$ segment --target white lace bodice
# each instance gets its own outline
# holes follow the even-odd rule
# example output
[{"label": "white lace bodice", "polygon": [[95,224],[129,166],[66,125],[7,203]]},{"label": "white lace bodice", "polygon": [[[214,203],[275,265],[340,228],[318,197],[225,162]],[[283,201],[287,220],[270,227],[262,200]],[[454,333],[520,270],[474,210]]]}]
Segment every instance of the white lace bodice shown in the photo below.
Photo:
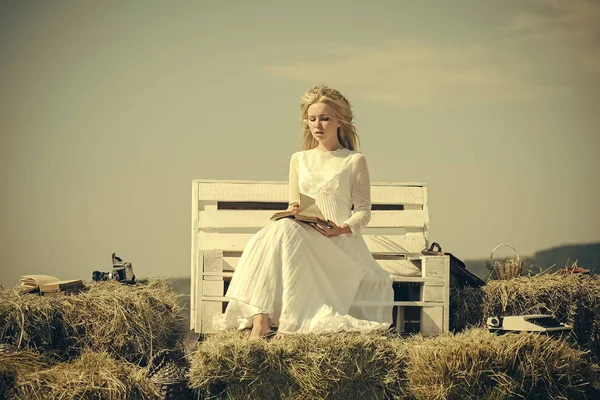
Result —
[{"label": "white lace bodice", "polygon": [[332,152],[328,152],[314,149],[294,153],[291,158],[289,172],[289,204],[299,204],[299,193],[313,197],[326,218],[331,220],[340,225],[344,223],[348,224],[352,232],[348,237],[359,233],[370,221],[371,214],[370,178],[366,159],[362,153],[343,148]]}]

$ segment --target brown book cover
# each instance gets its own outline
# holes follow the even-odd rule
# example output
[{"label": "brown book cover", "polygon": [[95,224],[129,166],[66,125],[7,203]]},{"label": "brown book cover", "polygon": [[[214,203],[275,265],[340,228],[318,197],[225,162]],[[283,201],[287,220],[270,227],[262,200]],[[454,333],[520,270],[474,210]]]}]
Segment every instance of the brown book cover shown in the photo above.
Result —
[{"label": "brown book cover", "polygon": [[300,202],[299,209],[297,214],[287,210],[275,213],[270,219],[276,221],[285,218],[294,218],[299,221],[305,222],[311,224],[315,224],[320,223],[327,226],[330,226],[329,221],[325,219],[322,213],[316,204],[314,199],[309,196],[300,193]]},{"label": "brown book cover", "polygon": [[73,292],[80,291],[83,287],[83,280],[62,280],[64,281],[59,281],[40,285],[40,292],[43,293],[67,292]]}]

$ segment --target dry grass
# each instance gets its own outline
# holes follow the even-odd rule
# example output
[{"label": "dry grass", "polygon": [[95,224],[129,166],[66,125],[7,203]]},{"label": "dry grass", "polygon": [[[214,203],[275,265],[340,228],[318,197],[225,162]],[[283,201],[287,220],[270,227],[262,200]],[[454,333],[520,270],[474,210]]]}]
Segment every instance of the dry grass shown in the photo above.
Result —
[{"label": "dry grass", "polygon": [[597,398],[600,394],[600,371],[597,366],[589,362],[582,352],[572,347],[565,341],[538,334],[510,334],[499,336],[490,333],[485,329],[473,329],[457,335],[448,334],[433,338],[414,337],[410,342],[408,367],[406,371],[411,396],[417,399],[437,400],[470,398],[477,399],[506,399],[523,398],[556,399],[560,398],[574,399]]},{"label": "dry grass", "polygon": [[187,330],[180,312],[181,308],[179,296],[171,290],[165,280],[152,280],[146,285],[128,286],[113,282],[108,282],[87,286],[85,292],[76,295],[49,297],[28,294],[20,295],[16,289],[0,290],[0,340],[22,348],[54,352],[63,360],[67,360],[78,355],[87,348],[100,352],[106,351],[118,358],[144,365],[155,351],[166,348],[173,348]]},{"label": "dry grass", "polygon": [[40,370],[49,366],[50,364],[49,360],[44,359],[39,353],[28,351],[23,351],[15,353],[0,353],[0,399],[4,399],[8,397],[10,390],[18,383],[21,376],[33,372]]},{"label": "dry grass", "polygon": [[460,292],[454,292],[451,298],[451,328],[456,332],[472,326],[484,326],[487,317],[495,315],[518,315],[538,313],[551,314],[561,322],[573,325],[573,338],[583,347],[591,350],[596,357],[600,357],[600,277],[572,274],[541,274],[528,277],[519,277],[511,280],[491,281],[481,288],[468,288]]},{"label": "dry grass", "polygon": [[313,399],[330,398],[381,399],[401,397],[403,392],[399,374],[404,368],[406,360],[406,351],[400,351],[398,346],[387,346],[391,338],[385,335],[340,334],[330,335],[302,335],[290,336],[282,341],[245,341],[239,333],[227,333],[211,338],[202,344],[194,356],[190,373],[190,386],[199,390],[207,396],[219,396],[232,399]]},{"label": "dry grass", "polygon": [[600,396],[600,372],[585,354],[563,341],[536,334],[496,336],[483,329],[474,329],[458,335],[448,334],[428,339],[419,335],[407,339],[385,334],[360,335],[343,333],[332,335],[301,335],[289,337],[281,342],[246,342],[239,333],[223,334],[210,338],[202,344],[194,356],[190,373],[190,386],[210,397],[228,399],[403,399],[459,399],[468,398],[487,399],[520,398],[583,398],[587,396]]},{"label": "dry grass", "polygon": [[149,399],[158,398],[158,394],[145,376],[145,369],[139,368],[127,362],[120,362],[114,359],[106,352],[95,353],[85,349],[80,357],[70,362],[59,363],[49,368],[21,374],[14,388],[15,397],[21,399],[50,399],[54,400],[89,399],[106,400],[129,399]]}]

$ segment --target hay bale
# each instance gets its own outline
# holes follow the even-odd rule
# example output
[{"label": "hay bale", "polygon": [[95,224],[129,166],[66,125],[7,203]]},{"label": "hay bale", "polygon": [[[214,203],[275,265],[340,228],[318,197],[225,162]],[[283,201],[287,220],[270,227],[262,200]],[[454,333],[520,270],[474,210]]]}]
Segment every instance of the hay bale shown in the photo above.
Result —
[{"label": "hay bale", "polygon": [[21,376],[14,388],[15,397],[27,399],[61,399],[65,400],[80,399],[116,400],[121,399],[154,399],[159,398],[151,383],[145,376],[146,370],[129,363],[115,360],[107,352],[95,353],[85,349],[80,357],[70,362],[59,363],[49,368],[26,373]]},{"label": "hay bale", "polygon": [[479,288],[468,288],[459,292],[453,292],[451,299],[451,329],[459,331],[471,326],[484,326],[487,318],[494,315],[519,315],[539,313],[550,314],[560,321],[573,326],[573,337],[583,347],[591,350],[596,357],[600,357],[600,277],[574,274],[541,274],[532,276],[500,281],[489,281],[486,286]]},{"label": "hay bale", "polygon": [[180,312],[180,300],[177,294],[172,291],[164,279],[151,280],[147,285],[128,286],[113,282],[106,282],[87,286],[85,291],[76,295],[50,297],[27,294],[21,296],[16,289],[8,290],[0,290],[0,341],[16,345],[21,348],[28,348],[56,352],[65,361],[80,354],[83,349],[90,348],[98,352],[107,351],[116,356],[141,365],[147,363],[153,352],[167,348],[173,348],[187,330]]},{"label": "hay bale", "polygon": [[8,398],[12,389],[19,380],[21,376],[39,370],[48,366],[50,361],[45,359],[38,353],[31,351],[19,351],[21,352],[9,353],[0,352],[0,399]]},{"label": "hay bale", "polygon": [[425,337],[418,335],[406,338],[385,334],[369,334],[297,335],[288,337],[282,341],[246,341],[240,333],[227,333],[210,338],[201,345],[193,357],[189,385],[207,397],[234,399],[346,399],[350,398],[371,399],[405,398],[424,399],[458,399],[469,398],[486,399],[519,398],[583,398],[600,395],[600,369],[590,362],[588,355],[565,342],[542,335],[530,334],[497,336],[484,329],[474,329],[458,335],[448,334],[437,337]]},{"label": "hay bale", "polygon": [[207,396],[222,395],[227,398],[262,399],[295,399],[314,398],[347,399],[362,394],[362,398],[379,399],[398,397],[404,392],[399,374],[406,360],[406,353],[403,342],[392,342],[390,336],[381,334],[365,335],[346,333],[331,335],[292,335],[281,341],[245,341],[242,334],[236,332],[218,335],[208,339],[200,346],[194,355],[190,371],[190,386]]},{"label": "hay bale", "polygon": [[379,334],[361,334],[342,333],[329,335],[293,336],[274,346],[273,351],[280,354],[286,362],[285,366],[288,374],[300,389],[299,398],[336,398],[345,399],[354,398],[359,393],[365,399],[381,399],[398,397],[403,394],[401,375],[407,360],[405,342],[398,340],[392,340],[393,335]]},{"label": "hay bale", "polygon": [[457,335],[448,334],[432,338],[414,337],[408,346],[409,360],[406,373],[410,395],[418,399],[461,399],[465,398],[488,399],[533,398],[567,398],[572,399],[597,398],[600,394],[600,370],[597,365],[591,364],[585,353],[570,346],[567,342],[544,335],[523,333],[519,334],[495,335],[484,329],[473,329]]}]

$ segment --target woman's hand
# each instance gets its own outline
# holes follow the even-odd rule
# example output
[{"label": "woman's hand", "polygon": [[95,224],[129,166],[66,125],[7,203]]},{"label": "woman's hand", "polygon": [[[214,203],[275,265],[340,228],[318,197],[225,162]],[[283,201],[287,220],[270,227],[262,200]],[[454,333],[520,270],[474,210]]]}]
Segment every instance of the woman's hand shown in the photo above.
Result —
[{"label": "woman's hand", "polygon": [[327,221],[329,225],[328,225],[321,223],[319,223],[313,224],[316,230],[322,234],[327,237],[332,237],[337,236],[343,233],[345,233],[343,229],[335,224],[333,221]]},{"label": "woman's hand", "polygon": [[293,204],[295,205],[290,205],[286,211],[293,211],[291,212],[295,215],[298,213],[299,209],[299,205],[297,205]]}]

